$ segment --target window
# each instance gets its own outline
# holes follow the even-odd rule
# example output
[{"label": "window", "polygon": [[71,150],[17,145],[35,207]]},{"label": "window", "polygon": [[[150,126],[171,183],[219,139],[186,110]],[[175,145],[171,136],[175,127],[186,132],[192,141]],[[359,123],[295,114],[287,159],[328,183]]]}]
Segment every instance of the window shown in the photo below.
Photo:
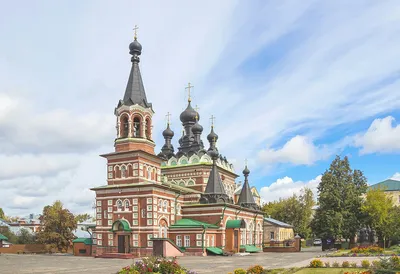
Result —
[{"label": "window", "polygon": [[125,211],[129,211],[129,207],[130,205],[128,200],[125,200]]},{"label": "window", "polygon": [[103,214],[103,218],[106,219],[107,219],[108,215],[107,214],[107,210],[104,210]]},{"label": "window", "polygon": [[112,207],[108,207],[108,212],[113,212]]},{"label": "window", "polygon": [[133,238],[134,240],[138,240],[138,234],[133,234]]},{"label": "window", "polygon": [[101,219],[101,213],[100,213],[98,214],[97,215],[97,219]]},{"label": "window", "polygon": [[153,236],[152,234],[147,234],[147,240],[151,240]]},{"label": "window", "polygon": [[93,239],[93,245],[97,245],[97,239]]},{"label": "window", "polygon": [[153,217],[156,218],[158,217],[156,216],[158,216],[156,212],[154,212]]},{"label": "window", "polygon": [[126,176],[126,168],[127,167],[123,166],[121,168],[121,178],[125,178]]},{"label": "window", "polygon": [[138,247],[138,241],[134,241],[133,244],[134,247]]},{"label": "window", "polygon": [[166,212],[167,212],[168,205],[168,201],[164,201],[163,207],[163,211]]},{"label": "window", "polygon": [[196,238],[197,240],[201,240],[202,238],[202,234],[196,234]]},{"label": "window", "polygon": [[112,219],[112,214],[108,214],[108,219]]},{"label": "window", "polygon": [[108,220],[108,225],[111,226],[112,224],[112,220]]},{"label": "window", "polygon": [[113,171],[113,168],[110,164],[108,167],[108,171]]},{"label": "window", "polygon": [[186,247],[190,247],[190,235],[185,235],[184,238],[184,246]]},{"label": "window", "polygon": [[153,201],[154,204],[157,205],[157,198],[154,198]]},{"label": "window", "polygon": [[148,205],[147,207],[147,211],[152,211],[153,207],[152,209],[152,205]]},{"label": "window", "polygon": [[202,241],[196,241],[196,245],[197,247],[201,247],[202,245]]},{"label": "window", "polygon": [[273,240],[274,238],[274,232],[270,232],[270,239]]},{"label": "window", "polygon": [[142,209],[141,212],[141,218],[146,218],[146,213],[145,209]]},{"label": "window", "polygon": [[109,246],[113,246],[113,241],[111,240],[109,240],[108,243]]},{"label": "window", "polygon": [[97,206],[101,206],[101,201],[97,201]]},{"label": "window", "polygon": [[147,212],[147,218],[153,218],[152,213],[153,212]]},{"label": "window", "polygon": [[214,239],[214,235],[211,235],[210,237],[211,243],[211,247],[214,247],[215,246]]},{"label": "window", "polygon": [[134,163],[133,166],[134,169],[137,169],[138,168],[138,164],[136,163]]},{"label": "window", "polygon": [[109,172],[108,175],[108,179],[112,179],[113,177],[113,176],[112,172]]},{"label": "window", "polygon": [[133,220],[133,225],[136,226],[138,225],[138,220]]},{"label": "window", "polygon": [[137,205],[138,203],[138,199],[136,198],[132,200],[134,205]]},{"label": "window", "polygon": [[178,204],[176,210],[177,215],[181,215],[181,206],[182,205]]},{"label": "window", "polygon": [[108,205],[111,205],[112,207],[112,200],[108,200]]},{"label": "window", "polygon": [[101,207],[97,207],[96,210],[97,213],[101,213]]},{"label": "window", "polygon": [[102,244],[102,240],[98,240],[97,242],[100,247]]},{"label": "window", "polygon": [[98,234],[97,237],[98,239],[102,239],[102,234]]},{"label": "window", "polygon": [[97,234],[95,233],[91,234],[93,235],[93,238],[97,238]]},{"label": "window", "polygon": [[158,203],[159,211],[162,211],[163,203],[164,202],[160,199]]},{"label": "window", "polygon": [[117,202],[117,211],[122,211],[122,202],[123,201],[119,200]]},{"label": "window", "polygon": [[181,235],[177,235],[176,238],[176,244],[178,247],[182,247],[182,236]]},{"label": "window", "polygon": [[132,209],[133,212],[137,212],[138,210],[138,206],[133,206]]},{"label": "window", "polygon": [[98,226],[101,226],[102,224],[101,220],[97,220],[97,222],[96,222]]},{"label": "window", "polygon": [[147,204],[152,204],[152,198],[147,198]]},{"label": "window", "polygon": [[148,247],[152,247],[153,246],[153,242],[152,241],[148,241],[147,243]]},{"label": "window", "polygon": [[108,239],[113,239],[113,234],[108,234]]},{"label": "window", "polygon": [[152,219],[148,219],[147,221],[147,225],[152,225]]},{"label": "window", "polygon": [[133,213],[133,219],[137,219],[138,217],[138,213]]}]

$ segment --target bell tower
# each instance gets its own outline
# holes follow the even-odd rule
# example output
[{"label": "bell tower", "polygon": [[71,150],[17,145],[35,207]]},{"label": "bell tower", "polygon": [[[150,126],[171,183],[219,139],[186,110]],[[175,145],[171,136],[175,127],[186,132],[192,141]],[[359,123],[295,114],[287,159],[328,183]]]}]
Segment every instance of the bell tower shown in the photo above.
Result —
[{"label": "bell tower", "polygon": [[116,127],[115,152],[122,152],[138,150],[142,150],[148,153],[155,154],[154,151],[155,144],[152,135],[152,117],[154,113],[152,108],[152,104],[147,101],[146,95],[141,75],[139,65],[142,48],[141,44],[137,40],[136,32],[135,35],[134,40],[129,46],[129,52],[132,56],[131,59],[132,65],[125,93],[123,99],[119,101],[118,105],[115,109],[115,114],[117,118]]}]

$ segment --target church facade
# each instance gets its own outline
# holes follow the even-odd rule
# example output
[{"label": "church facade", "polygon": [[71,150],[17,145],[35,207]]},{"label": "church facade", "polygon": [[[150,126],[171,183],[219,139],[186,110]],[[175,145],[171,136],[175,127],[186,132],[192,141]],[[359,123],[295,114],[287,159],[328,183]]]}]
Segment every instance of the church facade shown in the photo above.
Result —
[{"label": "church facade", "polygon": [[243,172],[245,180],[240,192],[235,194],[236,187],[235,180],[238,176],[235,172],[232,164],[219,153],[217,146],[218,136],[212,126],[207,137],[208,144],[206,148],[201,137],[204,128],[199,124],[200,114],[192,108],[189,96],[187,107],[179,116],[184,129],[178,141],[179,145],[176,152],[172,141],[174,134],[168,123],[166,129],[162,132],[165,141],[160,153],[156,154],[152,128],[153,107],[147,98],[139,67],[140,57],[143,48],[136,38],[129,46],[132,66],[124,96],[118,103],[114,112],[116,116],[116,138],[114,142],[115,151],[101,156],[107,160],[107,185],[92,188],[96,195],[96,227],[93,234],[95,255],[114,253],[132,254],[134,256],[144,256],[153,254],[153,240],[164,239],[171,242],[188,255],[205,255],[207,247],[217,247],[227,251],[239,251],[240,246],[247,245],[261,246],[263,238],[263,213],[255,201],[248,181],[249,171],[246,165]]}]

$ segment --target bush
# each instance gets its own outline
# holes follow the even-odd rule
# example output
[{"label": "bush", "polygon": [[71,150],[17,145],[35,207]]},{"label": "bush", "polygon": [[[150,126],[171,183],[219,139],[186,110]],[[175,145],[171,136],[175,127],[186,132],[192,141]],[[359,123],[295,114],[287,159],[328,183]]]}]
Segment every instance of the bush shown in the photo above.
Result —
[{"label": "bush", "polygon": [[193,271],[189,271],[182,267],[177,263],[175,257],[172,261],[163,258],[149,257],[137,262],[131,266],[124,267],[123,269],[118,272],[118,274],[142,274],[153,273],[174,274],[195,274]]},{"label": "bush", "polygon": [[372,267],[376,269],[376,268],[380,268],[381,264],[379,260],[376,260],[372,261]]},{"label": "bush", "polygon": [[330,267],[330,262],[325,262],[324,265],[327,269],[328,268]]},{"label": "bush", "polygon": [[234,270],[234,274],[246,274],[246,270],[242,269],[243,268],[239,268]]},{"label": "bush", "polygon": [[355,268],[357,267],[357,263],[356,262],[352,262],[351,264],[350,262],[350,267]]},{"label": "bush", "polygon": [[311,261],[309,267],[314,268],[321,268],[323,267],[323,263],[322,261],[318,259],[315,259]]},{"label": "bush", "polygon": [[370,264],[369,260],[363,260],[361,263],[362,268],[369,268],[370,266]]},{"label": "bush", "polygon": [[400,270],[400,257],[399,257],[395,255],[394,255],[392,256],[391,256],[390,260],[392,268],[395,269]]},{"label": "bush", "polygon": [[381,254],[383,252],[383,248],[379,247],[374,245],[375,246],[359,247],[355,247],[351,249],[351,253],[362,254]]},{"label": "bush", "polygon": [[247,274],[262,274],[262,273],[264,269],[263,267],[259,265],[254,265],[256,266],[253,266],[248,269],[247,270]]},{"label": "bush", "polygon": [[340,264],[337,262],[333,262],[332,267],[336,268],[340,267]]},{"label": "bush", "polygon": [[343,261],[342,263],[342,267],[345,268],[349,268],[350,267],[350,263],[347,261]]}]

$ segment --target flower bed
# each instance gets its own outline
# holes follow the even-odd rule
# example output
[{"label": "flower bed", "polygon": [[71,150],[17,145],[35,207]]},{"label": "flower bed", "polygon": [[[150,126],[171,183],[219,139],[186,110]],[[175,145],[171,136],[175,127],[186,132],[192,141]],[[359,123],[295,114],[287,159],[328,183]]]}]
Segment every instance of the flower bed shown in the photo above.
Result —
[{"label": "flower bed", "polygon": [[125,267],[116,274],[153,274],[157,273],[168,274],[197,274],[196,272],[188,270],[179,265],[176,260],[176,257],[171,260],[166,259],[162,258],[152,257],[147,258],[143,258],[143,260],[135,263],[130,266]]}]

